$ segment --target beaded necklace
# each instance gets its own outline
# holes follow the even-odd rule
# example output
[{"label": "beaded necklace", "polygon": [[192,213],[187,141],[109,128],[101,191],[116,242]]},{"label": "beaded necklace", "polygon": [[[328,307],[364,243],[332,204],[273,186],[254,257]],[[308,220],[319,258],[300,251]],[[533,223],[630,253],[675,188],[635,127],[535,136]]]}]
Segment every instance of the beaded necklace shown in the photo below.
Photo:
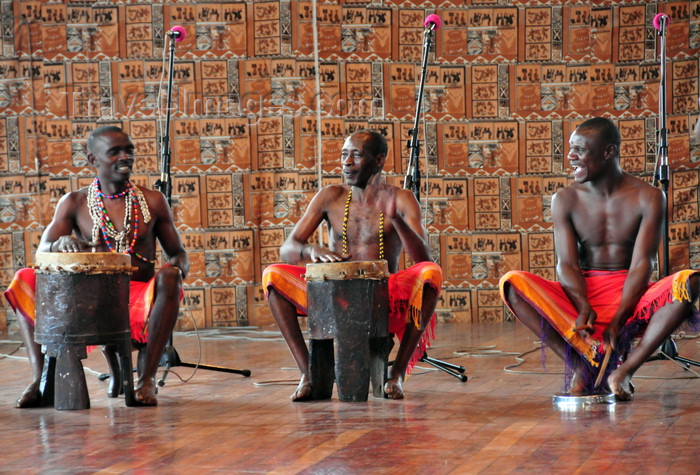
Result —
[{"label": "beaded necklace", "polygon": [[[130,254],[147,263],[153,264],[157,261],[141,256],[134,248],[138,238],[139,222],[139,209],[141,209],[144,223],[148,223],[151,217],[143,192],[127,180],[125,191],[112,195],[107,195],[101,191],[99,179],[97,176],[88,189],[88,207],[93,224],[92,233],[92,241],[97,242],[101,236],[110,252]],[[124,225],[122,231],[117,231],[107,212],[104,202],[104,198],[112,200],[113,199],[126,198]],[[134,226],[133,237],[129,244],[128,237],[131,230],[132,214]],[[132,205],[127,205],[130,200]]]},{"label": "beaded necklace", "polygon": [[[352,197],[352,186],[350,186],[348,195],[345,203],[343,224],[342,247],[344,256],[348,254],[348,249],[347,228],[349,217],[349,210]],[[384,213],[380,211],[379,220],[379,260],[384,260]]]}]

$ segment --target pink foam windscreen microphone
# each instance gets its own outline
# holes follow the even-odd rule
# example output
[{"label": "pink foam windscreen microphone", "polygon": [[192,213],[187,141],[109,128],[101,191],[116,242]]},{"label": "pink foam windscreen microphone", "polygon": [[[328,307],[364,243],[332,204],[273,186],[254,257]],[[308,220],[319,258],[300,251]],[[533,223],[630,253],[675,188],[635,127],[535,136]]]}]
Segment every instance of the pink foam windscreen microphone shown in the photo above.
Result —
[{"label": "pink foam windscreen microphone", "polygon": [[441,19],[438,15],[434,14],[429,14],[426,18],[424,22],[425,27],[430,29],[430,31],[436,30],[440,28],[442,23]]},{"label": "pink foam windscreen microphone", "polygon": [[176,42],[179,42],[184,40],[186,36],[186,32],[185,28],[179,25],[174,25],[170,30],[168,34],[172,36]]},{"label": "pink foam windscreen microphone", "polygon": [[662,18],[664,22],[664,26],[668,26],[669,24],[669,16],[664,13],[659,13],[654,17],[653,21],[653,25],[656,29],[660,31],[662,27],[661,20],[662,22]]}]

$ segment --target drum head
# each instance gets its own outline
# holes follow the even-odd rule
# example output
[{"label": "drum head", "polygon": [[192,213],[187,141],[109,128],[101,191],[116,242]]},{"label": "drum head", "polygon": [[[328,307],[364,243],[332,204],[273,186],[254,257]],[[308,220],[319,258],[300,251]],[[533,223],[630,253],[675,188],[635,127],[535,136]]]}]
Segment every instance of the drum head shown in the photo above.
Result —
[{"label": "drum head", "polygon": [[383,260],[377,260],[375,261],[357,261],[326,263],[310,263],[306,265],[306,270],[305,277],[306,281],[343,280],[363,279],[378,280],[388,279],[389,274],[387,261]]},{"label": "drum head", "polygon": [[61,252],[40,252],[36,254],[36,262],[32,267],[39,273],[80,273],[84,274],[103,273],[121,273],[130,274],[132,270],[131,263],[131,257],[126,254],[107,252],[81,252],[75,253],[69,252],[65,253]]}]

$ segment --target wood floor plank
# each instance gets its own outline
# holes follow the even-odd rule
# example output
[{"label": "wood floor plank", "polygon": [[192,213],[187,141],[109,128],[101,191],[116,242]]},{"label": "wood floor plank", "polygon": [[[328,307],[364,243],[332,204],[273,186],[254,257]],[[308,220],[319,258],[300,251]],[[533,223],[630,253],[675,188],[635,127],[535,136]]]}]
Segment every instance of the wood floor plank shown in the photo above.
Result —
[{"label": "wood floor plank", "polygon": [[[197,338],[189,334],[175,334],[175,345],[182,360],[252,370],[250,377],[199,369],[185,384],[174,373],[188,379],[194,370],[177,366],[160,389],[157,408],[126,408],[123,398],[107,399],[107,383],[88,372],[87,379],[92,409],[81,411],[57,411],[52,408],[17,410],[12,404],[28,382],[28,361],[0,357],[0,472],[83,472],[96,473],[150,472],[339,473],[578,473],[605,472],[628,473],[695,473],[700,465],[698,425],[700,414],[698,379],[669,360],[646,363],[634,379],[636,388],[635,401],[583,411],[565,412],[552,405],[552,395],[562,390],[563,366],[547,351],[545,369],[534,337],[518,324],[480,325],[449,323],[438,326],[438,338],[429,356],[466,366],[467,383],[422,364],[405,382],[406,399],[398,402],[371,397],[364,403],[341,403],[335,394],[330,401],[294,403],[289,400],[298,375],[289,352],[278,332],[253,330],[244,336],[232,328],[205,332],[201,338],[202,354],[198,356]],[[700,358],[698,340],[678,341],[679,352],[687,358]],[[100,352],[92,352],[83,364],[99,372],[107,371]],[[503,368],[517,362],[511,352],[522,353],[532,350],[522,364],[506,372]],[[18,343],[0,342],[0,354],[15,350]]]}]

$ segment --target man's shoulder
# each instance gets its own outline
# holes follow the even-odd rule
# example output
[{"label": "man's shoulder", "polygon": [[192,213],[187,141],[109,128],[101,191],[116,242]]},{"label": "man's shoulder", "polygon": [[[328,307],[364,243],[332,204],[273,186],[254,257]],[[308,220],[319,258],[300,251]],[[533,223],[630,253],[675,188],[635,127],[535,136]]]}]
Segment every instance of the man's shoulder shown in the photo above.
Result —
[{"label": "man's shoulder", "polygon": [[321,195],[328,199],[342,195],[348,194],[347,187],[341,184],[330,184],[321,188],[317,193],[317,195]]},{"label": "man's shoulder", "polygon": [[625,173],[625,184],[630,187],[638,189],[639,191],[653,193],[661,192],[660,188],[655,187],[648,182],[635,176]]},{"label": "man's shoulder", "polygon": [[558,199],[559,201],[572,199],[576,197],[577,194],[585,189],[581,184],[574,182],[560,189],[553,194],[552,199]]},{"label": "man's shoulder", "polygon": [[169,207],[166,199],[162,192],[146,188],[138,185],[134,185],[143,195],[146,201],[149,211],[152,216],[161,216]]},{"label": "man's shoulder", "polygon": [[73,191],[68,192],[61,197],[61,201],[73,204],[81,202],[86,200],[88,192],[88,187],[83,187],[83,188]]},{"label": "man's shoulder", "polygon": [[160,201],[165,199],[163,193],[157,190],[150,189],[139,185],[134,185],[134,187],[138,189],[150,203],[152,201]]},{"label": "man's shoulder", "polygon": [[664,194],[661,189],[652,185],[646,181],[628,174],[625,174],[625,179],[620,187],[620,191],[630,200],[634,200],[640,203],[645,203],[649,204],[655,201],[661,203],[664,199]]}]

